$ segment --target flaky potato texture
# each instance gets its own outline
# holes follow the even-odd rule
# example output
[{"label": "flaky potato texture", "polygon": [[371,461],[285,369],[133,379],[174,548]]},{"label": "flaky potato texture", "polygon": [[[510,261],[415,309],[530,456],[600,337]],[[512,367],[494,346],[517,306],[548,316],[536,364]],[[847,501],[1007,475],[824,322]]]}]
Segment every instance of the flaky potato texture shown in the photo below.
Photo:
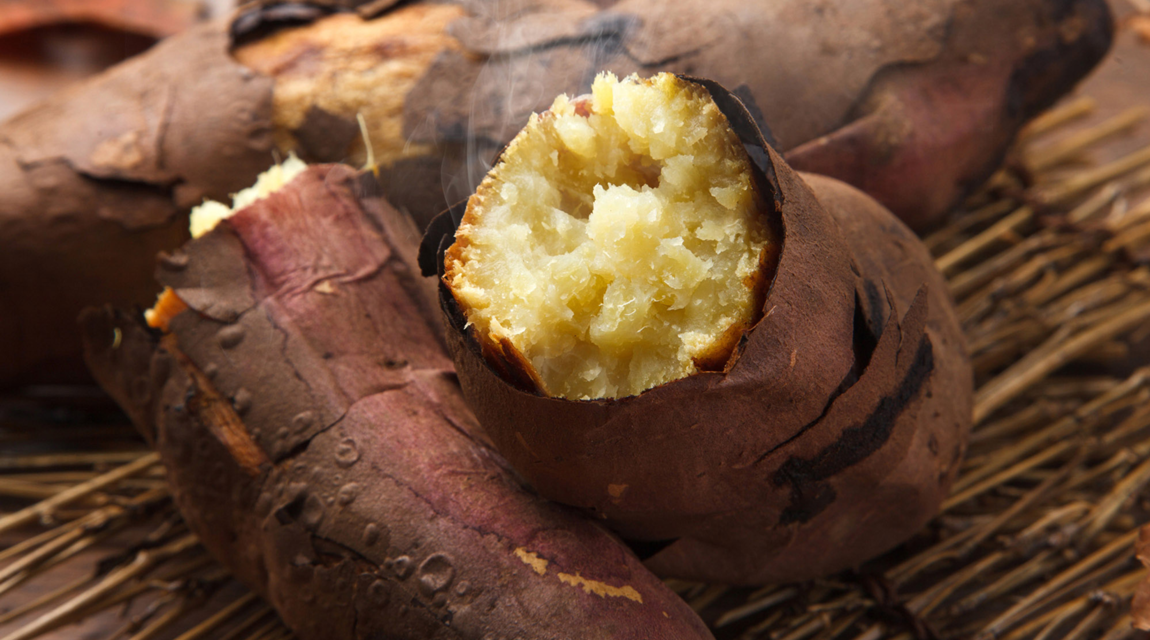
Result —
[{"label": "flaky potato texture", "polygon": [[212,229],[222,220],[226,219],[239,210],[261,199],[282,188],[293,179],[307,169],[307,165],[292,153],[288,159],[271,167],[257,177],[255,184],[232,195],[230,206],[222,202],[209,199],[191,210],[189,217],[189,230],[192,238],[199,238]]},{"label": "flaky potato texture", "polygon": [[591,95],[573,100],[561,95],[547,112],[536,115],[511,145],[470,202],[447,259],[446,280],[480,340],[495,350],[518,353],[540,391],[559,397],[585,399],[629,396],[700,371],[721,369],[738,338],[757,318],[764,281],[760,262],[771,235],[761,216],[762,202],[752,182],[747,153],[703,88],[663,73],[647,81],[604,74],[595,79]]},{"label": "flaky potato texture", "polygon": [[284,153],[304,149],[313,154],[360,163],[367,159],[366,148],[352,125],[359,114],[370,134],[375,160],[385,167],[404,157],[427,155],[434,151],[428,144],[409,143],[404,128],[404,107],[406,96],[439,54],[459,48],[446,26],[466,14],[462,7],[453,4],[414,3],[391,10],[385,18],[368,20],[351,13],[338,13],[301,28],[286,29],[236,48],[233,54],[237,61],[253,70],[276,79],[272,96],[274,133],[277,147]]}]

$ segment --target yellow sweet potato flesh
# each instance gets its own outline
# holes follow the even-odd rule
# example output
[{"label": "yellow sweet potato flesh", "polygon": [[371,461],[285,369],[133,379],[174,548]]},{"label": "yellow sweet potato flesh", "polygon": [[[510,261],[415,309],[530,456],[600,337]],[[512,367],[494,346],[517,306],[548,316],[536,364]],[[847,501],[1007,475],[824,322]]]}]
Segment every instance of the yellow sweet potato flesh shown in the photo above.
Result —
[{"label": "yellow sweet potato flesh", "polygon": [[771,239],[762,215],[762,202],[754,186],[747,154],[704,89],[664,73],[648,81],[605,74],[595,80],[591,95],[573,100],[561,95],[548,112],[534,116],[472,199],[447,257],[446,279],[480,340],[511,345],[520,353],[545,394],[573,399],[627,397],[724,362],[740,332],[757,318],[761,275],[760,258]]}]

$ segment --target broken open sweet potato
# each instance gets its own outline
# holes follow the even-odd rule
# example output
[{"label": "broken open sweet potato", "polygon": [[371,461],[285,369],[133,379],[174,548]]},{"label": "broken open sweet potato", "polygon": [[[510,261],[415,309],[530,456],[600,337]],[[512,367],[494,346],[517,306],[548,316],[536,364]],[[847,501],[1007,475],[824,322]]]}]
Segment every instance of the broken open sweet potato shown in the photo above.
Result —
[{"label": "broken open sweet potato", "polygon": [[163,457],[178,507],[206,547],[242,580],[270,601],[300,639],[398,638],[699,639],[712,637],[695,614],[617,539],[584,516],[530,494],[494,450],[462,401],[438,328],[433,283],[418,276],[415,259],[417,232],[411,222],[381,199],[366,195],[368,182],[345,166],[311,166],[282,189],[245,207],[162,262],[159,279],[187,308],[166,303],[153,310],[171,329],[163,334],[146,328],[137,316],[108,308],[88,311],[83,318],[88,358],[96,377],[116,398]]},{"label": "broken open sweet potato", "polygon": [[[465,397],[501,452],[546,497],[584,509],[629,539],[666,545],[645,562],[660,575],[738,584],[804,580],[856,565],[908,538],[934,514],[958,468],[971,420],[972,372],[946,285],[914,234],[871,198],[832,178],[797,174],[766,143],[743,104],[717,84],[662,75],[649,81],[597,79],[591,98],[557,99],[553,111],[536,117],[508,148],[459,218],[448,214],[433,224],[423,244],[422,266],[440,272],[448,335]],[[737,331],[728,355],[710,367],[683,357],[703,333],[726,346],[730,327]],[[747,251],[731,239],[756,233],[728,220],[748,202],[769,239]],[[692,297],[715,309],[715,297],[739,295],[753,322],[730,310],[720,322],[693,309]],[[638,186],[622,168],[612,168],[613,148],[652,178]],[[682,220],[681,235],[661,236],[668,221]],[[757,279],[771,282],[764,298],[750,294]],[[692,267],[663,271],[661,264],[669,259]],[[661,357],[667,377],[647,375]],[[549,150],[558,171],[535,159]],[[591,243],[626,247],[618,256]],[[743,143],[731,149],[718,127]],[[620,347],[614,330],[622,325],[627,343]],[[743,273],[748,264],[760,270],[761,279]],[[695,267],[713,274],[692,279]],[[742,181],[728,174],[746,167]],[[705,117],[717,107],[725,117]]]}]

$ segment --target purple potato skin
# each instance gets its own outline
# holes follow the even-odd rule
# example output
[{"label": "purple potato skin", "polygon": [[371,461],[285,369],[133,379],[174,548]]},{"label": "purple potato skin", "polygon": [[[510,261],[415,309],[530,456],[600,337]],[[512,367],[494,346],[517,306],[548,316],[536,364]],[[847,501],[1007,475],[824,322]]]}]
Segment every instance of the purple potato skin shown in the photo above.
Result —
[{"label": "purple potato skin", "polygon": [[367,182],[346,166],[313,166],[280,191],[248,207],[160,263],[159,278],[191,307],[170,319],[170,333],[159,337],[130,315],[108,308],[88,310],[83,318],[87,356],[95,376],[117,400],[163,457],[177,505],[205,546],[243,581],[267,599],[300,639],[457,639],[524,638],[711,639],[701,620],[616,538],[583,516],[528,492],[494,449],[463,403],[436,322],[433,287],[415,269],[416,231],[408,219],[379,198],[363,195]]}]

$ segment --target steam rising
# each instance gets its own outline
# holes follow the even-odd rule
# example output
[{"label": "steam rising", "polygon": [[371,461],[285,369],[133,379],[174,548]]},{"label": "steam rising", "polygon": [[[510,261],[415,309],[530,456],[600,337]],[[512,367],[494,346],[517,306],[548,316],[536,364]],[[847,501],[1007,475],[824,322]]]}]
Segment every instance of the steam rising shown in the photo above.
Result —
[{"label": "steam rising", "polygon": [[[531,114],[545,110],[556,96],[587,94],[598,71],[610,71],[621,77],[640,70],[622,46],[637,25],[634,16],[606,12],[589,3],[522,0],[497,0],[469,4],[471,15],[452,24],[451,33],[471,52],[486,56],[473,79],[467,107],[466,127],[460,131],[420,131],[421,137],[431,133],[441,143],[458,145],[457,155],[448,155],[442,166],[442,188],[447,203],[456,203],[471,195],[491,169],[502,146],[526,125]],[[435,122],[423,122],[419,127],[435,129]]]}]

